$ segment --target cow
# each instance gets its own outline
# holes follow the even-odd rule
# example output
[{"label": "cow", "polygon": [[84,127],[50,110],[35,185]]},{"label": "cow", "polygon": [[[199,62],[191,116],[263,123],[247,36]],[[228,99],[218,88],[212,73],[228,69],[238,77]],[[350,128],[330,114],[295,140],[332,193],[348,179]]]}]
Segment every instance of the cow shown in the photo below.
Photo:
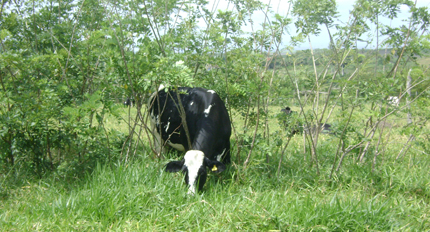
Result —
[{"label": "cow", "polygon": [[286,107],[283,109],[281,109],[281,117],[282,123],[284,128],[286,128],[289,134],[287,135],[291,136],[300,132],[300,123],[292,116],[296,115],[296,112],[291,110],[291,108],[290,107]]},{"label": "cow", "polygon": [[286,106],[288,107],[286,107],[283,109],[281,109],[281,112],[285,113],[287,115],[291,115],[291,114],[296,112],[294,111],[292,111],[290,107]]},{"label": "cow", "polygon": [[399,99],[397,96],[389,96],[387,99],[387,100],[390,105],[398,107],[399,105],[400,100]]},{"label": "cow", "polygon": [[[284,128],[287,128],[289,131],[289,136],[305,131],[306,133],[315,132],[317,127],[314,124],[309,131],[309,127],[305,125],[303,125],[292,117],[298,112],[291,110],[291,108],[287,106],[280,111],[284,114],[283,116],[283,120]],[[319,132],[326,134],[326,133],[331,134],[332,132],[331,125],[327,123],[320,123],[318,128]]]},{"label": "cow", "polygon": [[124,101],[123,105],[128,107],[129,106],[133,107],[134,103],[135,105],[135,100],[130,98],[128,98]]},{"label": "cow", "polygon": [[[320,133],[327,134],[333,134],[332,132],[331,125],[326,123],[320,123],[318,129]],[[315,133],[317,127],[314,124],[311,128],[311,130],[308,130],[308,127],[304,127],[305,132],[308,133]]]},{"label": "cow", "polygon": [[[162,85],[158,91],[154,93],[150,99],[149,106],[149,113],[155,140],[156,149],[162,149],[166,144],[178,150],[186,152],[182,160],[169,162],[165,167],[165,172],[175,172],[182,171],[185,175],[185,182],[188,187],[188,194],[194,194],[198,184],[198,191],[201,191],[206,181],[207,175],[207,168],[214,173],[220,173],[226,169],[226,165],[230,163],[230,146],[231,124],[228,112],[223,102],[219,96],[215,91],[202,88],[179,87],[176,90],[172,89],[166,90]],[[182,119],[181,115],[185,116],[185,120]],[[185,128],[188,127],[188,134]],[[180,103],[178,100],[179,93]]]}]

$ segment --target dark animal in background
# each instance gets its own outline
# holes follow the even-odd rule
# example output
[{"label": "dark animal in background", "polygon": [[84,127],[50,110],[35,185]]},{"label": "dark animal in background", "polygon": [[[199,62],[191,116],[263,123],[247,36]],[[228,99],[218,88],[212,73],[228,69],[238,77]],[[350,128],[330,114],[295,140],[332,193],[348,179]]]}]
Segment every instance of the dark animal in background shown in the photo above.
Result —
[{"label": "dark animal in background", "polygon": [[[188,186],[188,193],[193,195],[196,191],[196,186],[198,183],[198,190],[201,191],[206,181],[207,175],[207,167],[211,171],[217,173],[221,172],[226,169],[225,164],[230,163],[230,146],[231,122],[224,103],[215,91],[202,88],[179,87],[177,91],[171,90],[167,91],[161,86],[159,91],[153,94],[149,103],[149,109],[152,127],[155,139],[156,148],[159,152],[166,143],[177,150],[186,151],[184,158],[178,161],[172,161],[167,164],[165,171],[170,172],[175,172],[182,171],[185,175],[185,181]],[[181,117],[180,105],[178,99],[178,92],[183,108],[190,141],[191,147],[189,147],[187,136]]]},{"label": "dark animal in background", "polygon": [[349,65],[348,64],[348,62],[345,62],[341,64],[341,76],[344,76],[344,70],[345,66]]},{"label": "dark animal in background", "polygon": [[[297,113],[296,111],[292,111],[290,107],[286,107],[283,109],[281,109],[281,113],[282,111],[286,116],[283,121],[284,127],[285,128],[289,131],[289,135],[291,136],[298,133],[305,131],[307,133],[315,132],[317,128],[314,124],[310,130],[307,126],[297,120],[294,119],[294,118]],[[332,128],[331,130],[331,125],[326,123],[320,123],[318,129],[322,133],[327,133],[331,134]]]},{"label": "dark animal in background", "polygon": [[292,111],[290,107],[285,107],[287,108],[281,109],[281,112],[283,112],[288,115],[289,115],[294,112],[295,114],[295,111]]},{"label": "dark animal in background", "polygon": [[291,136],[300,132],[300,123],[297,121],[296,114],[298,112],[292,111],[290,107],[285,107],[286,108],[280,110],[284,114],[281,115],[283,127],[288,131],[289,136]]},{"label": "dark animal in background", "polygon": [[123,105],[124,103],[124,106],[128,106],[133,107],[135,104],[135,100],[130,98],[128,98],[124,101]]},{"label": "dark animal in background", "polygon": [[[332,132],[331,125],[329,124],[320,123],[318,129],[319,131],[320,129],[320,133],[327,134],[332,134]],[[304,130],[307,132],[305,133],[310,133],[310,132],[314,133],[316,129],[315,125],[313,126],[312,126],[311,130],[308,130],[307,127],[304,127]]]}]

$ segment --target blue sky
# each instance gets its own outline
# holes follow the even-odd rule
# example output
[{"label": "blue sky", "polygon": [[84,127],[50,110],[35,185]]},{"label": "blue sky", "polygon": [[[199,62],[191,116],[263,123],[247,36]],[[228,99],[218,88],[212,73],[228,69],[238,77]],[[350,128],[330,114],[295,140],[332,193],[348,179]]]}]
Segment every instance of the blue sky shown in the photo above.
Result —
[{"label": "blue sky", "polygon": [[[340,24],[344,24],[348,21],[350,9],[351,11],[355,0],[337,0],[337,8],[340,15],[339,20],[334,23]],[[409,15],[408,11],[408,7],[402,7],[400,12],[397,18],[391,21],[387,18],[380,19],[381,23],[387,25],[391,25],[392,27],[396,27],[402,24],[407,24],[407,20]],[[289,8],[289,0],[262,0],[263,3],[270,4],[273,10],[281,15],[287,15]],[[312,48],[327,48],[329,43],[329,38],[328,34],[325,29],[322,28],[320,35],[318,37],[314,36],[311,37]],[[226,10],[226,9],[233,10],[233,5],[228,3],[224,0],[209,0],[209,9],[211,9],[214,4],[218,2],[217,9]],[[260,25],[264,20],[264,14],[261,12],[256,12],[252,18],[254,22],[254,30],[258,30]],[[420,7],[425,6],[430,7],[430,0],[417,0],[417,6]],[[284,37],[283,48],[289,44],[289,39],[290,35],[286,34],[285,33]],[[307,42],[296,47],[296,49],[309,49],[309,43]],[[295,33],[295,28],[293,24],[289,27],[289,31],[293,36]],[[242,30],[248,32],[252,32],[251,28],[249,25]],[[334,29],[330,32],[334,34]],[[364,43],[360,46],[364,48]],[[374,32],[374,29],[371,31]]]}]

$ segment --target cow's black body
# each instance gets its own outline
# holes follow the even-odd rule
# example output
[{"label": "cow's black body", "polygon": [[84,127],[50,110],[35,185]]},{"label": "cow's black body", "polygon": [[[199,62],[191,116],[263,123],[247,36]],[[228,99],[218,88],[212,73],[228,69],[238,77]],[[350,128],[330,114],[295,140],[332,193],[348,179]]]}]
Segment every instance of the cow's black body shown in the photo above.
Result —
[{"label": "cow's black body", "polygon": [[285,107],[287,108],[281,109],[281,112],[286,115],[283,116],[285,116],[283,120],[284,127],[288,129],[290,133],[288,134],[291,136],[295,134],[300,133],[304,131],[307,133],[314,133],[317,129],[322,133],[327,134],[325,133],[331,134],[332,128],[331,130],[331,125],[326,123],[320,123],[318,127],[317,128],[314,124],[311,128],[311,130],[308,129],[310,128],[297,122],[291,124],[293,116],[294,116],[298,113],[296,111],[292,111],[290,107]]},{"label": "cow's black body", "polygon": [[[195,150],[203,152],[205,160],[202,164],[205,171],[209,163],[213,165],[212,161],[219,161],[225,164],[230,163],[230,146],[231,124],[228,113],[224,104],[220,97],[214,91],[201,88],[180,87],[177,91],[161,89],[151,97],[149,110],[154,129],[161,138],[159,142],[161,146],[167,144],[177,149],[186,151]],[[184,161],[173,161],[167,165],[166,171],[179,171],[178,168],[173,168],[172,164],[184,166]],[[185,120],[188,128],[189,142],[181,116],[185,114]],[[181,105],[178,100],[178,92],[184,112],[181,114]],[[207,174],[200,171],[198,175],[200,177]],[[212,171],[217,169],[210,167]],[[200,182],[199,189],[202,187]],[[186,181],[188,177],[186,173]]]},{"label": "cow's black body", "polygon": [[124,106],[129,106],[133,107],[135,104],[135,100],[130,98],[128,98],[123,102]]},{"label": "cow's black body", "polygon": [[[177,97],[177,92],[172,90],[167,92],[163,90],[158,91],[158,97],[154,97],[151,102],[150,112],[151,116],[155,118],[155,126],[163,141],[168,141],[168,144],[179,144],[183,146],[185,151],[191,150],[199,150],[203,152],[208,159],[216,160],[218,156],[224,153],[222,160],[225,164],[230,162],[230,143],[231,127],[228,113],[223,102],[216,93],[202,88],[197,88],[181,87],[177,89],[185,112],[191,147],[188,146],[187,136],[182,121],[180,114],[180,106]],[[209,108],[208,115],[204,112]]]}]

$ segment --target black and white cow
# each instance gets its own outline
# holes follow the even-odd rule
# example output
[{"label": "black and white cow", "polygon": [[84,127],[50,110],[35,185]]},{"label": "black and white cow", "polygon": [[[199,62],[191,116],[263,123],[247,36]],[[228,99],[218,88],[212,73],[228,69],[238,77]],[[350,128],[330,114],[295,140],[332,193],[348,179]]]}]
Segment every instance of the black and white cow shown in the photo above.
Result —
[{"label": "black and white cow", "polygon": [[389,96],[387,99],[387,100],[390,105],[398,107],[399,105],[400,100],[399,97],[395,96]]},{"label": "black and white cow", "polygon": [[291,108],[287,106],[288,107],[286,107],[283,109],[281,109],[281,112],[285,113],[287,115],[291,115],[292,113],[296,113],[296,112],[291,110]]},{"label": "black and white cow", "polygon": [[281,112],[287,116],[283,117],[283,121],[284,127],[288,129],[290,133],[288,134],[291,136],[298,133],[305,131],[307,133],[313,133],[318,129],[320,133],[326,134],[330,134],[332,133],[332,129],[330,124],[326,123],[320,123],[318,128],[314,125],[312,126],[310,130],[308,129],[310,128],[297,121],[293,119],[293,116],[295,116],[297,112],[292,110],[291,109],[291,108],[287,106],[283,109],[281,109]]},{"label": "black and white cow", "polygon": [[123,105],[124,103],[124,106],[129,106],[133,107],[134,103],[135,105],[135,100],[130,98],[128,98],[124,101]]},{"label": "black and white cow", "polygon": [[[231,124],[229,116],[224,103],[215,91],[202,88],[179,87],[177,91],[171,90],[167,91],[161,86],[159,91],[153,94],[149,103],[149,110],[155,139],[156,147],[161,148],[167,144],[176,149],[182,151],[186,151],[184,158],[179,161],[172,161],[167,164],[165,171],[170,172],[174,172],[183,171],[185,175],[185,181],[189,189],[188,193],[193,195],[196,191],[196,186],[198,183],[198,190],[201,191],[206,181],[207,175],[207,168],[213,172],[218,173],[226,169],[225,164],[230,163],[230,146]],[[186,120],[191,147],[189,147],[188,142],[187,135],[182,122],[180,106],[177,95],[179,93]]]}]

